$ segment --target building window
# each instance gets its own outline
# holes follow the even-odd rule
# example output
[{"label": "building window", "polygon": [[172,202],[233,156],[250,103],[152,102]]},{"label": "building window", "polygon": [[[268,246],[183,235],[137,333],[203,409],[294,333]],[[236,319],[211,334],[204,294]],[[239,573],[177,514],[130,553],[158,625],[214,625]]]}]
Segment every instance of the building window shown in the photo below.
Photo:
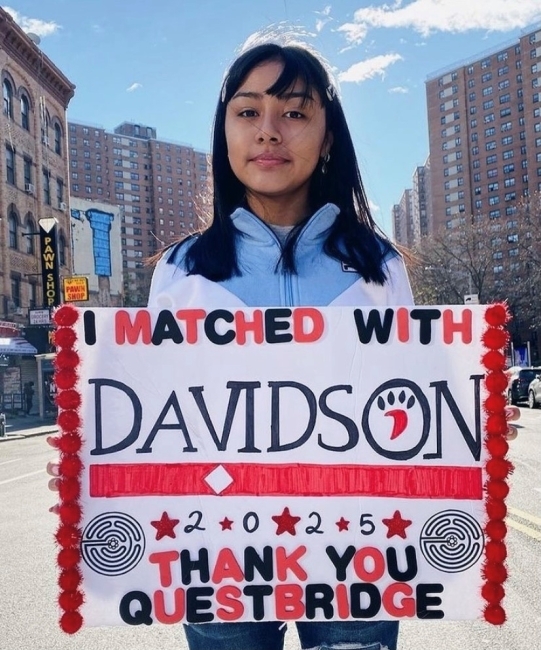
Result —
[{"label": "building window", "polygon": [[15,307],[18,308],[21,306],[21,281],[20,276],[16,275],[11,275],[11,298],[13,302]]},{"label": "building window", "polygon": [[14,185],[16,184],[15,155],[15,151],[10,145],[6,145],[6,179],[9,184]]},{"label": "building window", "polygon": [[3,111],[6,116],[13,118],[13,89],[11,83],[6,79],[4,79],[3,84]]},{"label": "building window", "polygon": [[64,201],[64,183],[62,179],[58,178],[57,177],[56,183],[57,205],[58,208],[61,208]]},{"label": "building window", "polygon": [[8,218],[9,247],[14,250],[18,250],[18,218],[16,212],[11,208]]},{"label": "building window", "polygon": [[492,86],[488,86],[488,87],[483,88],[482,93],[483,96],[487,96],[491,94],[492,94],[493,90]]},{"label": "building window", "polygon": [[66,266],[66,240],[63,232],[60,232],[58,243],[58,250],[59,262],[61,266]]},{"label": "building window", "polygon": [[43,183],[43,199],[45,204],[51,205],[50,184],[50,173],[45,167],[42,171]]},{"label": "building window", "polygon": [[36,233],[36,226],[32,214],[28,213],[25,220],[24,237],[26,241],[26,253],[34,255],[35,252],[34,237]]},{"label": "building window", "polygon": [[20,101],[21,113],[21,125],[24,130],[28,131],[30,130],[29,103],[28,98],[23,94]]},{"label": "building window", "polygon": [[57,155],[61,155],[62,151],[62,134],[60,125],[57,123],[55,123],[54,128],[54,150]]},{"label": "building window", "polygon": [[501,104],[505,103],[510,102],[510,95],[508,92],[507,94],[501,95],[499,99],[499,103]]}]

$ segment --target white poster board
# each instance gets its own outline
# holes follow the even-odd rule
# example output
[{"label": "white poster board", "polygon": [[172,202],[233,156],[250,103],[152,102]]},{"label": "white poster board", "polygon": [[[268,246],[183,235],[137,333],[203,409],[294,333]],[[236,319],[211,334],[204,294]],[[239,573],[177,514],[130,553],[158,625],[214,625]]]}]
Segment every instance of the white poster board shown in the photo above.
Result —
[{"label": "white poster board", "polygon": [[[136,625],[242,621],[452,619],[503,617],[499,555],[487,557],[487,542],[503,547],[498,510],[487,511],[487,481],[505,486],[506,465],[500,364],[488,360],[493,381],[484,383],[488,357],[500,354],[505,342],[503,308],[480,306],[369,308],[281,308],[222,310],[77,309],[66,305],[56,312],[57,375],[63,475],[60,541],[62,627],[70,632],[84,625]],[[496,423],[489,437],[504,445],[493,460],[485,443],[487,418]],[[487,308],[499,317],[487,324]],[[490,501],[503,506],[504,494]]]}]

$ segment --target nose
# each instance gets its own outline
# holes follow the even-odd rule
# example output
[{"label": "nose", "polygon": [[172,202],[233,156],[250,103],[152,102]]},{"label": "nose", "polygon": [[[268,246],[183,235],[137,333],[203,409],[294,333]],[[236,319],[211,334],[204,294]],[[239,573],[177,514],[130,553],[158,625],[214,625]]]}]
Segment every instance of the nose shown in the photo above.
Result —
[{"label": "nose", "polygon": [[261,119],[257,127],[257,141],[260,143],[268,142],[275,143],[280,143],[282,140],[280,130],[275,118],[267,113],[267,114],[261,116]]}]

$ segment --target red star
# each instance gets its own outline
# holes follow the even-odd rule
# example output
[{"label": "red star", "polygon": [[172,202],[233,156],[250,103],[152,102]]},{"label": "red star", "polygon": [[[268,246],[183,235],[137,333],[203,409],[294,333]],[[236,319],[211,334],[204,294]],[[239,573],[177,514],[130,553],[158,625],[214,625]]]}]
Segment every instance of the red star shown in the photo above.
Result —
[{"label": "red star", "polygon": [[277,525],[276,535],[280,535],[285,532],[287,532],[294,536],[296,534],[295,525],[300,521],[301,517],[293,516],[290,513],[289,508],[285,507],[281,515],[273,516],[272,515],[272,519]]},{"label": "red star", "polygon": [[350,522],[343,517],[341,517],[339,521],[335,522],[338,528],[338,531],[341,532],[345,530],[348,531]]},{"label": "red star", "polygon": [[383,519],[382,522],[388,527],[387,538],[392,538],[395,534],[406,540],[407,534],[405,529],[412,524],[412,520],[407,520],[402,518],[401,514],[398,510],[394,512],[392,519]]},{"label": "red star", "polygon": [[227,530],[232,530],[232,525],[234,522],[226,517],[221,521],[219,522],[222,528],[222,531]]},{"label": "red star", "polygon": [[176,538],[176,535],[174,531],[175,526],[181,521],[177,519],[171,519],[165,510],[162,515],[160,520],[152,521],[150,522],[153,527],[155,527],[157,531],[156,536],[156,540],[159,540],[166,536],[173,538]]}]

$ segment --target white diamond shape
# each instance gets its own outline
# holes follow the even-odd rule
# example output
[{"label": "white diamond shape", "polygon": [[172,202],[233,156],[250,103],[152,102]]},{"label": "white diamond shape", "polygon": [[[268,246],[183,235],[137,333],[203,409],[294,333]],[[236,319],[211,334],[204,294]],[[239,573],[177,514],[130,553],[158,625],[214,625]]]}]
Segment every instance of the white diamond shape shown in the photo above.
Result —
[{"label": "white diamond shape", "polygon": [[204,479],[206,483],[207,483],[216,494],[219,494],[225,489],[233,482],[233,478],[231,476],[224,467],[220,465],[210,472]]}]

